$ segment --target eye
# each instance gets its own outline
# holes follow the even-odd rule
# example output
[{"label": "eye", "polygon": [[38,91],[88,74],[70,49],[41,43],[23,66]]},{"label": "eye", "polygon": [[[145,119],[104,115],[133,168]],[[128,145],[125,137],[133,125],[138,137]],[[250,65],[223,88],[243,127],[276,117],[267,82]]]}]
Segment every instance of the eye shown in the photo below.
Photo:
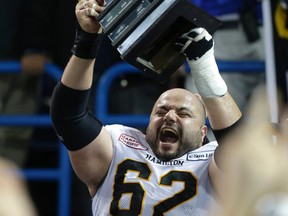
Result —
[{"label": "eye", "polygon": [[164,111],[160,112],[155,113],[159,116],[165,116],[166,114],[166,112],[162,112]]},{"label": "eye", "polygon": [[178,113],[178,116],[182,118],[186,118],[190,117],[190,114],[185,112],[182,112]]},{"label": "eye", "polygon": [[161,116],[165,116],[167,112],[168,111],[162,110],[158,110],[157,112],[156,110],[156,115]]}]

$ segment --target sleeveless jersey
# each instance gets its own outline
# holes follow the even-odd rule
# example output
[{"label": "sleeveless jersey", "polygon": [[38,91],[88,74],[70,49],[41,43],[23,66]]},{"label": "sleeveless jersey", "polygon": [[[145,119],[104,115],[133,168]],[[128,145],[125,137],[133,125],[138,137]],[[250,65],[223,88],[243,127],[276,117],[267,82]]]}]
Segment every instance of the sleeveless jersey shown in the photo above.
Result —
[{"label": "sleeveless jersey", "polygon": [[92,201],[92,210],[94,216],[118,215],[136,215],[151,216],[155,215],[200,216],[204,216],[209,215],[211,205],[216,205],[208,175],[208,166],[217,144],[216,142],[211,142],[203,146],[180,157],[167,162],[161,161],[156,157],[145,139],[145,135],[139,130],[121,125],[110,125],[106,127],[112,137],[114,148],[114,152],[113,159],[106,177],[102,183]]}]

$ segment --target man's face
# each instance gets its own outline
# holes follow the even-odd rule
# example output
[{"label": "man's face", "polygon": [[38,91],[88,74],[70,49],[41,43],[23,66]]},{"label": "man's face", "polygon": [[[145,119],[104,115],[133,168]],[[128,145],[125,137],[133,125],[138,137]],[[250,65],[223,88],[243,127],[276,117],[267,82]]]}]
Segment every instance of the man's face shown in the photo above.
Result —
[{"label": "man's face", "polygon": [[151,113],[150,120],[146,133],[146,139],[156,156],[165,161],[180,157],[189,151],[200,147],[207,132],[207,128],[205,125],[205,111],[200,99],[190,92],[183,89],[172,89],[162,94],[156,102]]}]

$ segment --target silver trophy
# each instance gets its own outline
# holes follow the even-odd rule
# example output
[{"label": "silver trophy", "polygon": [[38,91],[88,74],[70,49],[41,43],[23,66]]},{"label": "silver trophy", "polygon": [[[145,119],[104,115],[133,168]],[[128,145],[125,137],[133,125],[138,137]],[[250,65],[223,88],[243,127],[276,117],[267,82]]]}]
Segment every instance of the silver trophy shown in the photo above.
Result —
[{"label": "silver trophy", "polygon": [[139,69],[158,82],[163,83],[167,81],[170,75],[176,71],[185,61],[185,56],[179,53],[174,47],[175,41],[184,33],[195,27],[204,27],[211,35],[221,26],[221,22],[213,16],[196,6],[189,0],[115,0],[110,2],[104,11],[97,18],[101,25],[105,34],[110,38],[113,47],[118,50],[122,59]]}]

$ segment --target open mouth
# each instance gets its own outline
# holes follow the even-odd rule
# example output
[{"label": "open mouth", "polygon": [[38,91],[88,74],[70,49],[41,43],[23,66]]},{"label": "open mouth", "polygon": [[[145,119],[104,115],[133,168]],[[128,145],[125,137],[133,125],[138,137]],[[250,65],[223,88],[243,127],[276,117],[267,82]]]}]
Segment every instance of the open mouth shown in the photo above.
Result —
[{"label": "open mouth", "polygon": [[179,140],[179,136],[178,132],[171,128],[163,128],[160,133],[160,140],[161,142],[170,143],[174,143],[178,141]]}]

